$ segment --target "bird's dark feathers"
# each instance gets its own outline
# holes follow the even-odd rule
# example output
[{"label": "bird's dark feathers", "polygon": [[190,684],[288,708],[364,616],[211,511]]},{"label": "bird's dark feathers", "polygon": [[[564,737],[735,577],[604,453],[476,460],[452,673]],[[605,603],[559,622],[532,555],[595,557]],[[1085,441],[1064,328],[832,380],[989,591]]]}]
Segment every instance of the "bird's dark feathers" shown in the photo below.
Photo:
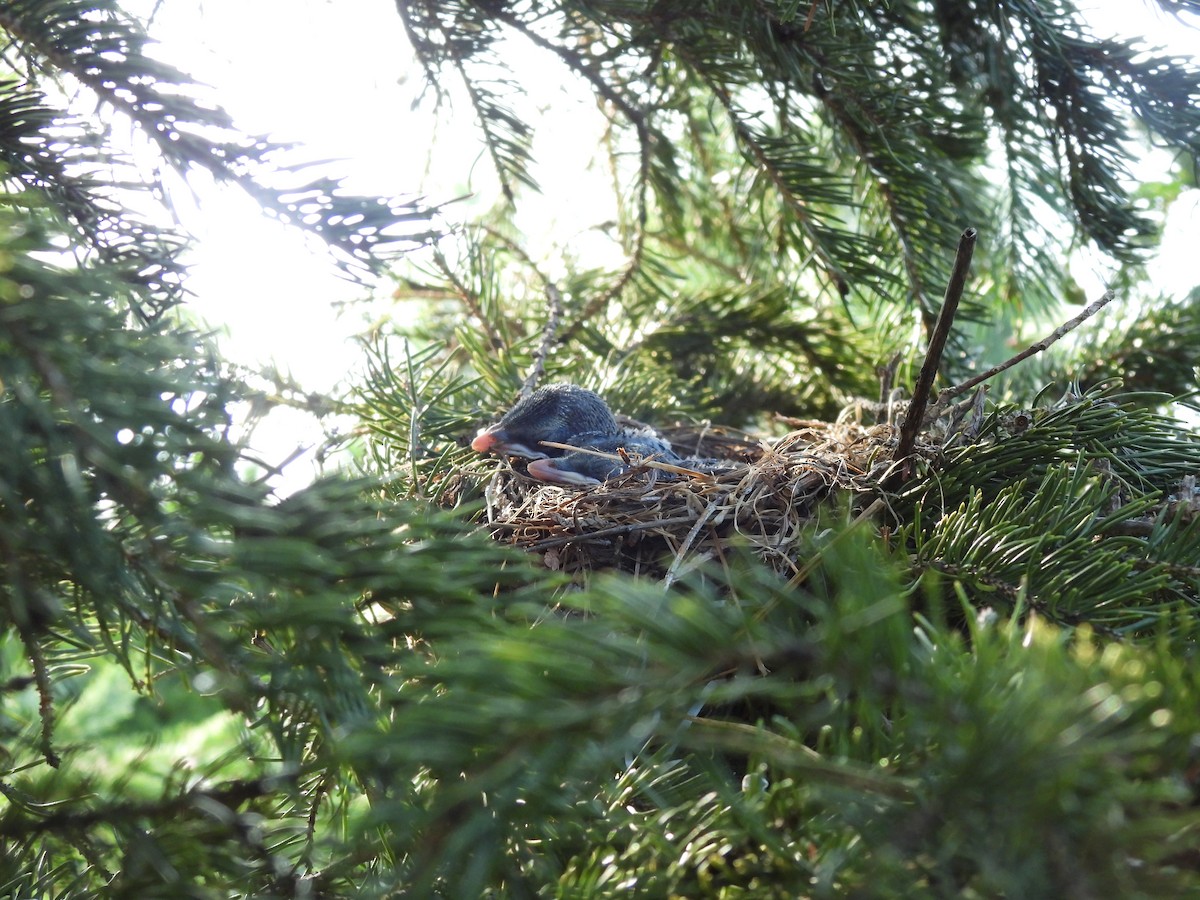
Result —
[{"label": "bird's dark feathers", "polygon": [[[594,485],[628,471],[630,466],[621,461],[574,450],[556,459],[542,459],[531,462],[528,468],[529,474],[538,479],[555,483],[579,485]],[[579,447],[611,454],[621,451],[639,458],[654,458],[661,461],[671,461],[678,458],[667,442],[652,431],[625,429],[612,434],[587,434],[577,435],[567,442]]]},{"label": "bird's dark feathers", "polygon": [[639,458],[651,457],[672,462],[678,458],[668,442],[651,429],[622,428],[602,398],[593,392],[570,384],[552,384],[539,389],[513,407],[495,424],[481,430],[470,446],[478,452],[496,452],[529,459],[528,474],[540,480],[567,485],[593,485],[629,470],[627,464],[591,454],[548,447],[540,442],[551,441],[612,454],[622,450]]},{"label": "bird's dark feathers", "polygon": [[610,434],[620,430],[615,418],[604,401],[594,392],[569,384],[553,384],[539,389],[509,410],[498,423],[482,430],[472,443],[472,447],[481,453],[490,450],[533,459],[564,455],[562,450],[541,446],[540,441],[570,443],[573,436],[585,433]]}]

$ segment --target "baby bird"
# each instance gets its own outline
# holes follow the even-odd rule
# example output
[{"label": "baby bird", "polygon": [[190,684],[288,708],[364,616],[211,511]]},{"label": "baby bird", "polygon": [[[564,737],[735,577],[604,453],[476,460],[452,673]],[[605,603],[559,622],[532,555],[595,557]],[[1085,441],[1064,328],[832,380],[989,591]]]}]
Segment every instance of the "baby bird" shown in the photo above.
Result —
[{"label": "baby bird", "polygon": [[499,422],[480,431],[470,445],[477,452],[494,452],[531,459],[563,456],[563,450],[541,446],[541,441],[578,444],[571,438],[581,434],[608,435],[619,433],[621,429],[605,402],[595,393],[571,384],[553,384],[541,388],[519,402],[503,416]]},{"label": "baby bird", "polygon": [[[585,452],[574,451],[557,458],[544,458],[530,462],[527,471],[533,478],[552,483],[576,486],[592,486],[628,471],[630,466],[621,461],[593,455]],[[577,446],[612,454],[622,450],[640,457],[653,457],[661,461],[678,459],[666,441],[651,432],[624,430],[615,434],[588,434],[576,435],[567,442]]]},{"label": "baby bird", "polygon": [[527,469],[530,476],[543,481],[565,485],[590,486],[628,470],[627,464],[584,453],[543,446],[542,441],[552,441],[615,454],[621,448],[640,457],[653,456],[661,460],[673,460],[677,458],[668,443],[651,430],[622,428],[604,401],[595,393],[571,384],[553,384],[541,388],[517,404],[495,424],[481,430],[470,445],[477,452],[496,452],[532,460]]}]

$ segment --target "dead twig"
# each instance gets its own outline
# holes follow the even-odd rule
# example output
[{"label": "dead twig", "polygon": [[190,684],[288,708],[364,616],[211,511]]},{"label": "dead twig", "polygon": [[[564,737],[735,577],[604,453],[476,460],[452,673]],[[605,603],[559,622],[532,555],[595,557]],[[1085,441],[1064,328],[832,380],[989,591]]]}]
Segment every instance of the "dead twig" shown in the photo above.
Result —
[{"label": "dead twig", "polygon": [[942,391],[938,398],[937,409],[941,409],[950,401],[979,384],[992,378],[1022,361],[1045,350],[1081,324],[1115,299],[1115,292],[1110,288],[1101,297],[1086,308],[1077,316],[1062,325],[1049,335],[1011,358],[966,381]]},{"label": "dead twig", "polygon": [[[976,228],[968,227],[961,235],[954,264],[943,302],[915,388],[909,408],[893,458],[898,462],[905,460],[912,452],[924,419],[924,414],[941,359],[964,289],[977,237]],[[903,478],[907,473],[908,466],[902,465],[895,472]]]}]

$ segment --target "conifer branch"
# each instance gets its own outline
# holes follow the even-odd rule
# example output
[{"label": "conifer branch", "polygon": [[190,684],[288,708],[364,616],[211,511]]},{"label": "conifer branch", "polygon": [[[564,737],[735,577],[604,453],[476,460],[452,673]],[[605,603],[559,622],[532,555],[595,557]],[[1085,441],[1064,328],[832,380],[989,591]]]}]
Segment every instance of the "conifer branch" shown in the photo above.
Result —
[{"label": "conifer branch", "polygon": [[161,801],[116,803],[88,810],[64,809],[37,818],[12,816],[0,818],[0,837],[12,839],[47,832],[86,830],[105,824],[125,824],[141,819],[154,820],[173,817],[209,803],[215,803],[233,810],[252,800],[275,794],[291,785],[295,780],[281,775],[227,782],[217,788],[197,788]]},{"label": "conifer branch", "polygon": [[775,188],[784,204],[796,218],[808,240],[808,249],[821,263],[822,270],[832,281],[839,295],[845,298],[850,292],[851,286],[843,268],[829,251],[819,232],[808,204],[793,188],[784,174],[771,158],[759,139],[745,123],[735,104],[728,88],[711,77],[703,65],[680,47],[679,52],[700,76],[725,111],[732,128],[740,144],[750,156],[759,170],[765,174]]},{"label": "conifer branch", "polygon": [[528,27],[525,22],[498,6],[488,6],[488,14],[519,33],[533,44],[557,56],[569,69],[587,80],[601,97],[617,109],[634,130],[638,144],[638,171],[636,176],[634,242],[628,259],[616,281],[589,301],[562,335],[561,342],[566,343],[614,299],[619,296],[641,268],[645,245],[652,144],[652,135],[647,115],[600,74],[583,55],[561,44],[552,42]]},{"label": "conifer branch", "polygon": [[[536,184],[528,172],[530,162],[529,143],[532,135],[531,129],[512,112],[501,108],[491,96],[486,95],[476,79],[472,78],[468,72],[462,55],[459,51],[456,36],[443,28],[443,39],[448,57],[457,71],[476,114],[476,120],[484,136],[484,140],[505,199],[510,206],[516,203],[516,195],[512,179],[517,179],[536,189]],[[501,133],[500,127],[508,129],[508,135]]]},{"label": "conifer branch", "polygon": [[935,325],[931,318],[932,305],[928,297],[924,278],[919,268],[917,251],[912,242],[913,236],[901,213],[901,201],[891,181],[880,172],[875,160],[875,152],[863,128],[850,114],[835,92],[825,86],[818,72],[813,77],[815,95],[823,101],[832,118],[840,127],[857,153],[862,166],[872,177],[874,187],[879,193],[889,222],[900,247],[902,261],[927,334],[933,335]]},{"label": "conifer branch", "polygon": [[[0,29],[8,34],[34,70],[48,78],[70,75],[106,105],[130,117],[168,165],[183,175],[192,166],[203,168],[219,182],[233,184],[282,221],[317,235],[336,252],[338,264],[352,277],[383,270],[390,251],[421,245],[430,235],[407,230],[408,223],[429,218],[431,211],[414,198],[351,197],[337,179],[303,174],[310,166],[280,161],[288,146],[238,130],[229,114],[184,72],[153,58],[148,51],[151,40],[140,22],[120,9],[114,0],[62,0],[4,5],[0,10]],[[105,248],[106,261],[125,266],[133,283],[145,282],[163,294],[150,318],[178,299],[180,269],[172,254],[182,240],[174,235],[161,242],[152,228],[132,230],[124,218],[135,219],[129,210],[120,209],[112,218],[125,241],[115,241],[99,223],[83,229],[93,243]],[[103,127],[86,122],[68,154],[96,154],[110,163],[116,158]],[[288,187],[277,187],[261,178],[268,170],[293,176]],[[77,192],[93,179],[67,172],[61,180]],[[129,237],[135,238],[132,259],[122,259]],[[38,187],[62,190],[57,183]],[[306,179],[296,185],[296,174]]]},{"label": "conifer branch", "polygon": [[855,790],[899,800],[912,800],[914,786],[902,780],[861,769],[853,769],[828,762],[817,752],[804,744],[753,725],[717,720],[700,716],[691,716],[688,721],[695,735],[684,732],[686,743],[696,746],[710,746],[756,753],[780,762],[786,761],[788,768],[805,773],[808,777]]},{"label": "conifer branch", "polygon": [[466,284],[455,271],[440,249],[435,249],[433,254],[434,262],[468,312],[479,324],[493,349],[503,344],[489,317],[485,313],[478,293]]},{"label": "conifer branch", "polygon": [[531,368],[521,388],[520,397],[525,399],[532,394],[539,384],[545,372],[545,361],[555,342],[561,319],[563,303],[560,290],[553,282],[547,281],[545,287],[547,301],[546,318],[541,341],[534,353]]}]

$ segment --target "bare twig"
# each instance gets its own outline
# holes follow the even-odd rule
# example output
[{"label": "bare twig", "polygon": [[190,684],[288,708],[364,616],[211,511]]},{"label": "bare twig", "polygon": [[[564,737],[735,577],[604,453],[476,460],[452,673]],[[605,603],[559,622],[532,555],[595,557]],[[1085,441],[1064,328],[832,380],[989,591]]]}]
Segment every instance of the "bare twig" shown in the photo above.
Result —
[{"label": "bare twig", "polygon": [[881,407],[886,407],[895,382],[895,376],[902,358],[901,353],[896,353],[886,365],[881,365],[876,368],[876,373],[880,380],[880,386],[879,403]]},{"label": "bare twig", "polygon": [[[924,418],[924,414],[941,359],[964,289],[977,237],[976,228],[968,227],[961,235],[954,264],[943,302],[915,388],[909,408],[893,458],[899,462],[911,454]],[[907,467],[902,467],[896,472],[904,472]]]},{"label": "bare twig", "polygon": [[966,381],[942,391],[938,400],[938,408],[942,407],[951,400],[1022,361],[1045,350],[1115,299],[1115,292],[1111,288],[1086,308],[1077,316],[1062,325],[1045,338],[1004,362]]},{"label": "bare twig", "polygon": [[812,0],[807,14],[803,30],[806,35],[812,27],[817,9],[819,4],[819,0]]}]

